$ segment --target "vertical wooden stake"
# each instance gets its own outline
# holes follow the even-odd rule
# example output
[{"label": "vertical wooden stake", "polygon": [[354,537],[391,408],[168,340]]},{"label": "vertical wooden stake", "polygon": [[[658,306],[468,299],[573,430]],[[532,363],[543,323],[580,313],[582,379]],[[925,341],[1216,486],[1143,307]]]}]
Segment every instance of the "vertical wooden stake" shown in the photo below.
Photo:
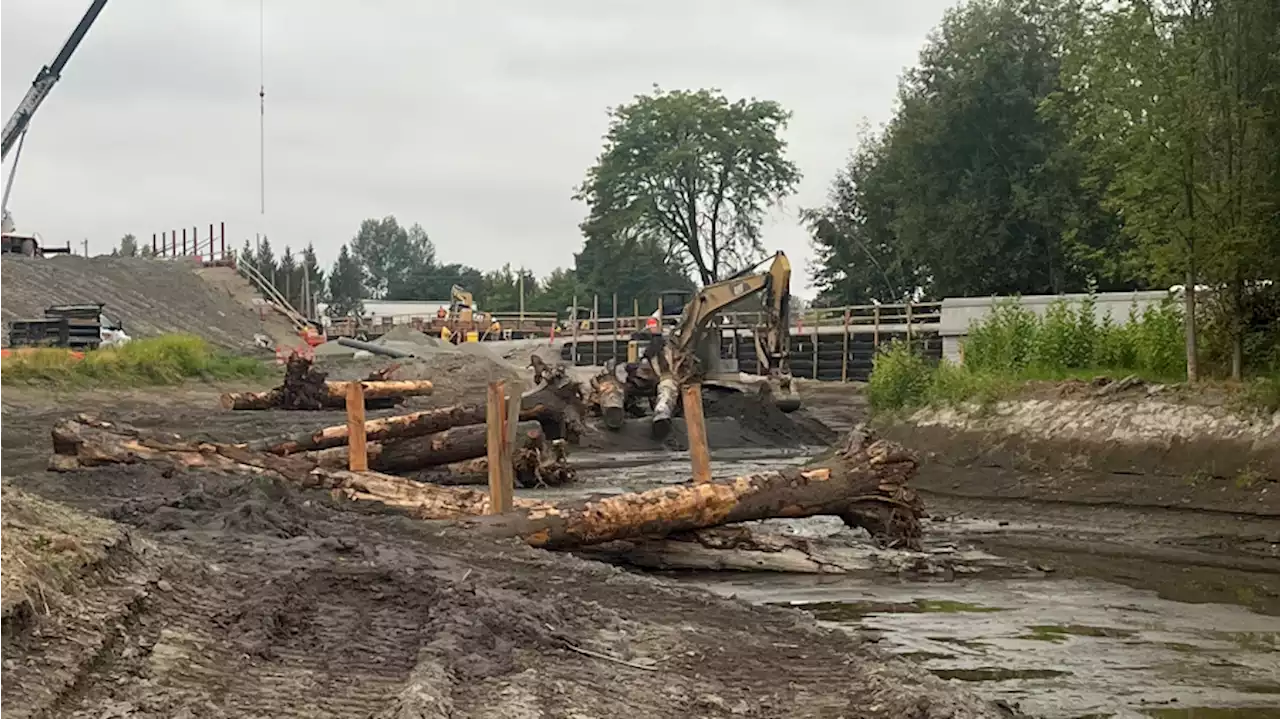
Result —
[{"label": "vertical wooden stake", "polygon": [[501,511],[509,513],[512,509],[515,480],[513,464],[514,449],[518,443],[517,432],[521,404],[522,384],[518,381],[511,383],[505,399],[504,436],[501,458],[501,465],[503,474],[502,485],[504,490]]},{"label": "vertical wooden stake", "polygon": [[848,382],[849,339],[850,310],[846,309],[844,313],[843,320],[842,354],[841,371],[841,382]]},{"label": "vertical wooden stake", "polygon": [[348,383],[346,399],[347,420],[349,451],[349,470],[359,472],[368,471],[367,438],[365,427],[365,406],[363,388],[361,381],[353,381]]},{"label": "vertical wooden stake", "polygon": [[508,480],[510,469],[504,470],[504,458],[506,468],[510,468],[511,456],[506,440],[507,436],[506,425],[507,421],[504,398],[504,381],[489,382],[486,405],[486,443],[490,497],[489,514],[496,514],[511,510],[512,486]]},{"label": "vertical wooden stake", "polygon": [[683,391],[683,406],[689,442],[689,449],[693,472],[694,483],[708,483],[712,481],[709,447],[707,439],[700,384],[694,383],[685,387]]}]

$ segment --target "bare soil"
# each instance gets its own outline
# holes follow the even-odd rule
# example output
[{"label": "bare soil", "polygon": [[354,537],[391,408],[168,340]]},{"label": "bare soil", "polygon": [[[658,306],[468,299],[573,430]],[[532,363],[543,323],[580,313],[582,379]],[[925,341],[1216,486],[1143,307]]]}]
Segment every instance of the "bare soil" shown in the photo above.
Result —
[{"label": "bare soil", "polygon": [[253,307],[250,301],[255,294],[246,280],[229,267],[200,268],[195,261],[135,258],[66,256],[37,258],[6,255],[0,263],[4,288],[2,319],[6,324],[17,319],[42,317],[46,307],[57,304],[103,302],[108,316],[122,322],[127,333],[136,338],[171,333],[197,334],[217,346],[246,352],[252,351],[255,333],[270,335],[277,342],[298,341],[286,320],[275,312]]},{"label": "bare soil", "polygon": [[47,396],[28,390],[4,392],[3,440],[6,494],[12,487],[111,520],[125,530],[88,572],[65,588],[67,600],[4,629],[3,701],[14,716],[172,716],[620,717],[940,717],[1001,716],[1002,710],[840,632],[821,628],[800,612],[749,606],[596,563],[532,549],[519,543],[461,542],[428,534],[413,520],[258,478],[194,472],[169,475],[152,467],[117,467],[62,475],[44,472],[50,422],[74,410],[225,442],[342,421],[339,412],[222,412],[216,409],[217,388]]}]

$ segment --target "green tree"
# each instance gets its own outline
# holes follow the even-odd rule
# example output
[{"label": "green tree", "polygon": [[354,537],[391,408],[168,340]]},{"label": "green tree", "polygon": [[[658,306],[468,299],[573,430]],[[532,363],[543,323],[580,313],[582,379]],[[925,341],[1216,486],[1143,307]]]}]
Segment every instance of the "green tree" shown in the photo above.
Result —
[{"label": "green tree", "polygon": [[139,255],[139,246],[135,236],[132,234],[127,234],[122,237],[118,250],[112,254],[127,257],[134,257]]},{"label": "green tree", "polygon": [[351,255],[362,270],[365,286],[371,297],[391,299],[414,299],[416,294],[415,279],[420,280],[435,264],[435,250],[425,231],[418,224],[406,229],[401,226],[393,215],[380,220],[370,219],[363,221],[357,233],[350,243]]},{"label": "green tree", "polygon": [[302,254],[301,268],[303,273],[308,276],[308,287],[313,305],[325,301],[326,297],[326,291],[325,272],[320,266],[312,243],[308,243]]},{"label": "green tree", "polygon": [[256,270],[273,285],[278,285],[278,265],[268,238],[264,235],[259,241],[253,264]]},{"label": "green tree", "polygon": [[363,301],[365,294],[361,269],[352,256],[345,243],[341,248],[337,259],[328,279],[328,294],[329,302],[326,312],[331,318],[358,316],[363,312]]},{"label": "green tree", "polygon": [[761,253],[760,226],[766,211],[793,193],[801,173],[785,156],[786,143],[779,137],[791,116],[777,102],[741,99],[731,103],[717,90],[665,91],[655,87],[652,93],[610,110],[611,120],[602,153],[576,194],[590,206],[586,226],[605,225],[614,233],[626,229],[663,240],[672,255],[694,270],[704,284],[711,284],[754,262]]},{"label": "green tree", "polygon": [[301,297],[301,274],[295,257],[290,246],[286,244],[279,258],[276,283],[277,289],[291,306],[298,308],[302,306]]},{"label": "green tree", "polygon": [[922,54],[919,66],[906,74],[900,99],[902,108],[891,127],[888,148],[897,167],[890,175],[896,201],[892,225],[903,246],[925,266],[931,296],[1079,292],[1091,281],[1108,285],[1108,268],[1089,263],[1089,248],[1106,243],[1114,226],[1096,200],[1081,192],[1080,168],[1062,125],[1044,116],[1039,107],[1059,86],[1061,36],[1052,7],[1032,0],[976,0],[948,13]]},{"label": "green tree", "polygon": [[911,299],[918,288],[927,285],[924,258],[912,252],[898,238],[894,230],[894,214],[899,202],[892,154],[888,145],[893,136],[887,132],[865,138],[845,169],[840,172],[832,184],[826,207],[802,210],[801,216],[811,232],[817,261],[814,273],[814,285],[819,291],[817,302],[825,306],[869,303],[873,301],[896,303]]},{"label": "green tree", "polygon": [[[620,311],[629,314],[637,302],[645,315],[653,309],[661,292],[673,289],[689,289],[693,286],[678,260],[673,257],[673,248],[663,239],[640,227],[625,227],[614,231],[604,222],[583,224],[586,238],[582,251],[575,254],[575,286],[580,306],[589,306],[594,295],[611,304],[614,292],[618,295]],[[571,295],[570,301],[555,309],[559,312],[572,304]]]},{"label": "green tree", "polygon": [[580,287],[574,270],[566,268],[555,268],[541,283],[541,291],[531,302],[526,300],[526,309],[530,311],[563,313],[565,307],[571,307],[574,297],[580,294],[586,295]]}]

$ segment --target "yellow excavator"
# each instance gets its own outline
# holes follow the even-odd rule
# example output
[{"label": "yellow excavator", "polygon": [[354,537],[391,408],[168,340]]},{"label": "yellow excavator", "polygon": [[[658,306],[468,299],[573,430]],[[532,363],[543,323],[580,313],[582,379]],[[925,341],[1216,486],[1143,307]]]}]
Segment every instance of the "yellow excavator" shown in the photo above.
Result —
[{"label": "yellow excavator", "polygon": [[[785,412],[795,411],[802,404],[792,382],[788,364],[790,287],[791,265],[784,253],[778,251],[771,259],[728,279],[705,287],[691,297],[669,335],[655,334],[630,373],[627,384],[632,389],[651,390],[656,397],[653,406],[655,433],[663,433],[675,409],[680,387],[695,382],[715,392],[768,392],[779,409]],[[761,373],[742,372],[735,364],[722,357],[722,334],[719,319],[728,310],[747,311],[746,301],[754,298],[761,300],[760,323],[752,328]]]}]

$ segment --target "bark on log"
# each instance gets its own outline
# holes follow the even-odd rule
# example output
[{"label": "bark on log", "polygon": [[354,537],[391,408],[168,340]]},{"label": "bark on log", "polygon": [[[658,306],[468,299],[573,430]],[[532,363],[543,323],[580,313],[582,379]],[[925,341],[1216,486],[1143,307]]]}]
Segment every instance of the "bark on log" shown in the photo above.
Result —
[{"label": "bark on log", "polygon": [[498,537],[519,537],[531,545],[554,549],[566,549],[612,541],[662,536],[721,525],[773,517],[838,516],[848,525],[866,528],[879,544],[918,550],[923,503],[906,484],[916,469],[916,459],[900,446],[858,430],[851,432],[845,446],[820,464],[806,469],[764,473],[701,484],[669,486],[640,493],[588,498],[559,504],[517,499],[511,514],[461,518],[487,511],[487,494],[464,489],[437,487],[375,472],[356,473],[316,466],[301,455],[281,457],[230,445],[192,442],[173,435],[146,433],[81,417],[55,425],[53,470],[113,463],[160,462],[175,467],[205,467],[235,471],[268,471],[303,485],[337,490],[353,499],[379,501],[420,518],[460,520],[445,529]]},{"label": "bark on log", "polygon": [[[366,437],[371,442],[423,436],[440,432],[456,427],[486,423],[485,408],[477,404],[462,404],[400,415],[366,420]],[[348,441],[347,425],[343,424],[306,432],[249,442],[247,448],[256,451],[265,451],[280,455],[285,455],[346,445]],[[533,420],[545,413],[545,408],[539,404],[521,410],[520,420]]]},{"label": "bark on log", "polygon": [[[561,486],[576,481],[576,470],[568,463],[564,440],[555,440],[549,443],[541,436],[526,435],[524,444],[513,452],[513,468],[515,475],[516,486],[525,488]],[[488,482],[488,457],[480,457],[422,471],[414,479],[447,486],[484,485]]]},{"label": "bark on log", "polygon": [[[367,408],[386,406],[412,396],[424,396],[432,394],[433,386],[429,380],[391,380],[363,382]],[[281,408],[284,397],[283,391],[279,388],[263,392],[238,392],[221,394],[220,400],[221,408],[231,410],[263,410]],[[325,381],[325,394],[319,398],[323,408],[339,409],[345,406],[346,382]]]},{"label": "bark on log", "polygon": [[625,418],[625,412],[624,408],[626,397],[624,388],[614,373],[614,364],[611,360],[606,366],[605,370],[590,379],[590,393],[587,401],[588,407],[599,413],[608,429],[617,430],[623,425]]},{"label": "bark on log", "polygon": [[943,578],[949,580],[961,575],[1035,576],[1041,574],[1025,563],[1000,557],[978,550],[938,550],[930,552],[880,548],[873,545],[826,538],[807,538],[781,535],[740,526],[731,526],[703,530],[664,538],[615,542],[577,549],[574,553],[587,558],[656,570],[680,570],[741,571],[830,574],[886,575],[918,579]]},{"label": "bark on log", "polygon": [[[386,472],[406,472],[466,460],[486,455],[486,424],[461,426],[420,437],[368,443],[367,450],[370,469]],[[321,467],[348,467],[348,447],[344,445],[305,453],[303,457]],[[535,421],[525,421],[517,426],[518,436],[531,433],[542,437],[541,426]]]},{"label": "bark on log", "polygon": [[566,439],[575,444],[585,432],[584,418],[587,409],[582,389],[569,375],[563,365],[547,365],[539,356],[533,355],[530,366],[534,373],[534,381],[538,388],[522,396],[521,401],[522,410],[541,405],[545,410],[537,417],[550,439]]}]

